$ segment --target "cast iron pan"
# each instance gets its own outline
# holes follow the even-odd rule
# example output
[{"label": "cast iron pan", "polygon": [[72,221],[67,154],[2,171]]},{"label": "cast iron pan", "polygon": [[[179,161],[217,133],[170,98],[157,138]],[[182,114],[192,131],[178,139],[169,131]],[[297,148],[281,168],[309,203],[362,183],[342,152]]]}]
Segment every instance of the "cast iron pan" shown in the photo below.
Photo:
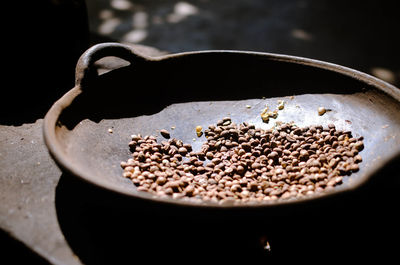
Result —
[{"label": "cast iron pan", "polygon": [[[81,56],[76,69],[76,85],[52,106],[44,119],[44,138],[51,155],[63,170],[92,184],[110,191],[146,201],[195,207],[236,208],[265,208],[287,204],[305,203],[319,199],[352,192],[367,183],[373,178],[386,178],[380,172],[388,162],[398,161],[400,153],[400,91],[392,85],[361,72],[330,63],[298,57],[265,53],[230,51],[205,51],[176,54],[155,58],[149,58],[136,53],[130,47],[116,43],[103,43],[92,47]],[[344,179],[344,183],[331,191],[303,199],[246,205],[222,205],[215,203],[199,203],[170,199],[162,199],[145,192],[138,192],[130,180],[123,178],[119,163],[131,157],[128,145],[131,134],[154,135],[163,140],[159,133],[159,129],[169,129],[171,136],[193,145],[194,150],[199,149],[205,138],[196,138],[195,127],[200,124],[204,128],[229,115],[235,123],[248,122],[262,128],[272,127],[276,121],[293,122],[300,126],[334,123],[338,129],[351,130],[356,137],[363,136],[365,147],[361,154],[363,158],[359,171]],[[131,64],[98,76],[93,65],[97,60],[109,56],[120,57]],[[266,124],[261,121],[260,114],[266,104],[272,107],[276,106],[278,98],[286,101],[285,109],[279,112],[278,118]],[[321,117],[317,114],[319,105],[331,110]],[[171,130],[172,125],[177,129]]]}]

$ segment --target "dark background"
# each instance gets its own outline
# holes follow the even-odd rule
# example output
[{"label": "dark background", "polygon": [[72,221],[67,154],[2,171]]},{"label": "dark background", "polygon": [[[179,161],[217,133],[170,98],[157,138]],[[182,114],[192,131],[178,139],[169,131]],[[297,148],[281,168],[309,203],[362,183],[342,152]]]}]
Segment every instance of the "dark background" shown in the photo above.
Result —
[{"label": "dark background", "polygon": [[52,103],[72,87],[74,83],[74,67],[79,56],[90,46],[99,42],[114,41],[153,47],[163,52],[171,53],[196,50],[219,49],[245,50],[278,53],[307,57],[336,63],[372,74],[397,86],[400,84],[400,41],[398,37],[398,30],[400,23],[397,1],[362,1],[292,0],[288,1],[268,0],[205,0],[187,1],[165,0],[53,0],[28,1],[12,1],[15,6],[5,9],[15,14],[6,28],[6,49],[8,57],[4,79],[9,84],[3,87],[3,93],[9,96],[2,96],[0,121],[6,124],[22,122],[31,122],[44,116]]}]

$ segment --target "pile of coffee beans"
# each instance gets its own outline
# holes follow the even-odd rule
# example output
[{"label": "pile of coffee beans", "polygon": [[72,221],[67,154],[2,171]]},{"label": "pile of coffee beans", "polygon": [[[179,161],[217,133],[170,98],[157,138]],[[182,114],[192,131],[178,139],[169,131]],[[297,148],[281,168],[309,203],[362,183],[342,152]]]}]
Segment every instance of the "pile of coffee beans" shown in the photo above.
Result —
[{"label": "pile of coffee beans", "polygon": [[153,136],[132,135],[132,140],[129,144],[132,154],[132,158],[125,162],[121,162],[124,177],[130,178],[137,187],[137,191],[149,192],[159,196],[167,196],[189,200],[212,201],[221,203],[254,202],[294,199],[331,189],[335,186],[342,183],[343,177],[359,170],[359,163],[363,161],[359,153],[364,148],[363,137],[354,138],[350,131],[336,130],[335,125],[331,124],[324,128],[320,126],[312,126],[301,128],[291,123],[283,123],[276,125],[273,129],[263,130],[247,123],[237,124],[233,123],[230,118],[224,118],[215,125],[210,125],[204,132],[207,141],[203,144],[200,151],[193,151],[192,146],[174,138],[160,142]]}]

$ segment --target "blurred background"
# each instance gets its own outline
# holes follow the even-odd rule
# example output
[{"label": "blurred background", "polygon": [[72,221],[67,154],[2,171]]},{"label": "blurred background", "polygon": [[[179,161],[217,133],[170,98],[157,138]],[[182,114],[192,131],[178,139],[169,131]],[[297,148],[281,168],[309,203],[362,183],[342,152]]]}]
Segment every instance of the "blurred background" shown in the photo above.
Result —
[{"label": "blurred background", "polygon": [[6,44],[11,46],[13,58],[8,64],[6,76],[14,82],[12,88],[4,88],[10,97],[4,97],[0,105],[0,121],[7,124],[15,124],[16,119],[31,122],[43,117],[53,102],[74,86],[75,65],[80,55],[89,47],[100,42],[113,41],[130,44],[150,55],[199,50],[218,49],[241,50],[276,53],[300,56],[336,63],[369,73],[397,86],[400,86],[400,41],[398,37],[400,22],[397,1],[383,0],[346,1],[310,0],[189,0],[185,1],[173,0],[46,0],[34,1],[22,0],[6,2],[15,6],[3,10],[10,10],[14,15],[12,20],[21,22],[6,28],[6,33],[10,27],[12,31],[6,35],[9,40]]},{"label": "blurred background", "polygon": [[394,1],[359,1],[293,0],[280,1],[276,0],[191,0],[187,1],[167,0],[87,0],[90,30],[98,35],[122,42],[146,45],[171,53],[196,50],[219,49],[245,50],[278,53],[308,57],[336,63],[355,68],[375,75],[391,83],[398,85],[400,80],[399,41],[397,37],[399,28],[399,10]]}]

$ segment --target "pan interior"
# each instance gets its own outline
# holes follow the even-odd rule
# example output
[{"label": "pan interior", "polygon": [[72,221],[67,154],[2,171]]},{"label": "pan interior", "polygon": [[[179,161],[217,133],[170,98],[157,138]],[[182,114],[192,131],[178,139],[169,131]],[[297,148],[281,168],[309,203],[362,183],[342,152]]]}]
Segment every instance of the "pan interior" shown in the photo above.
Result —
[{"label": "pan interior", "polygon": [[[294,123],[299,126],[335,124],[337,129],[353,131],[353,136],[364,136],[365,149],[361,153],[363,160],[360,166],[360,171],[344,179],[344,183],[335,189],[339,190],[351,186],[364,178],[385,159],[400,150],[400,103],[373,87],[349,77],[334,72],[294,63],[276,61],[260,55],[211,53],[209,54],[195,54],[135,64],[106,73],[92,80],[63,112],[59,119],[57,130],[58,139],[62,144],[65,154],[72,163],[94,179],[100,180],[106,185],[135,195],[136,189],[130,180],[122,178],[122,170],[119,165],[121,161],[126,161],[130,156],[128,145],[131,134],[154,135],[160,141],[164,140],[159,133],[160,128],[171,131],[171,136],[191,144],[196,151],[207,140],[203,137],[197,138],[194,127],[200,125],[204,128],[228,115],[236,123],[247,122],[264,129],[274,126],[277,121]],[[277,106],[277,100],[284,100],[286,104],[284,109],[280,111],[277,119],[271,119],[268,124],[262,122],[260,114],[267,104],[271,109]],[[319,117],[317,110],[321,105],[330,111]]]}]

